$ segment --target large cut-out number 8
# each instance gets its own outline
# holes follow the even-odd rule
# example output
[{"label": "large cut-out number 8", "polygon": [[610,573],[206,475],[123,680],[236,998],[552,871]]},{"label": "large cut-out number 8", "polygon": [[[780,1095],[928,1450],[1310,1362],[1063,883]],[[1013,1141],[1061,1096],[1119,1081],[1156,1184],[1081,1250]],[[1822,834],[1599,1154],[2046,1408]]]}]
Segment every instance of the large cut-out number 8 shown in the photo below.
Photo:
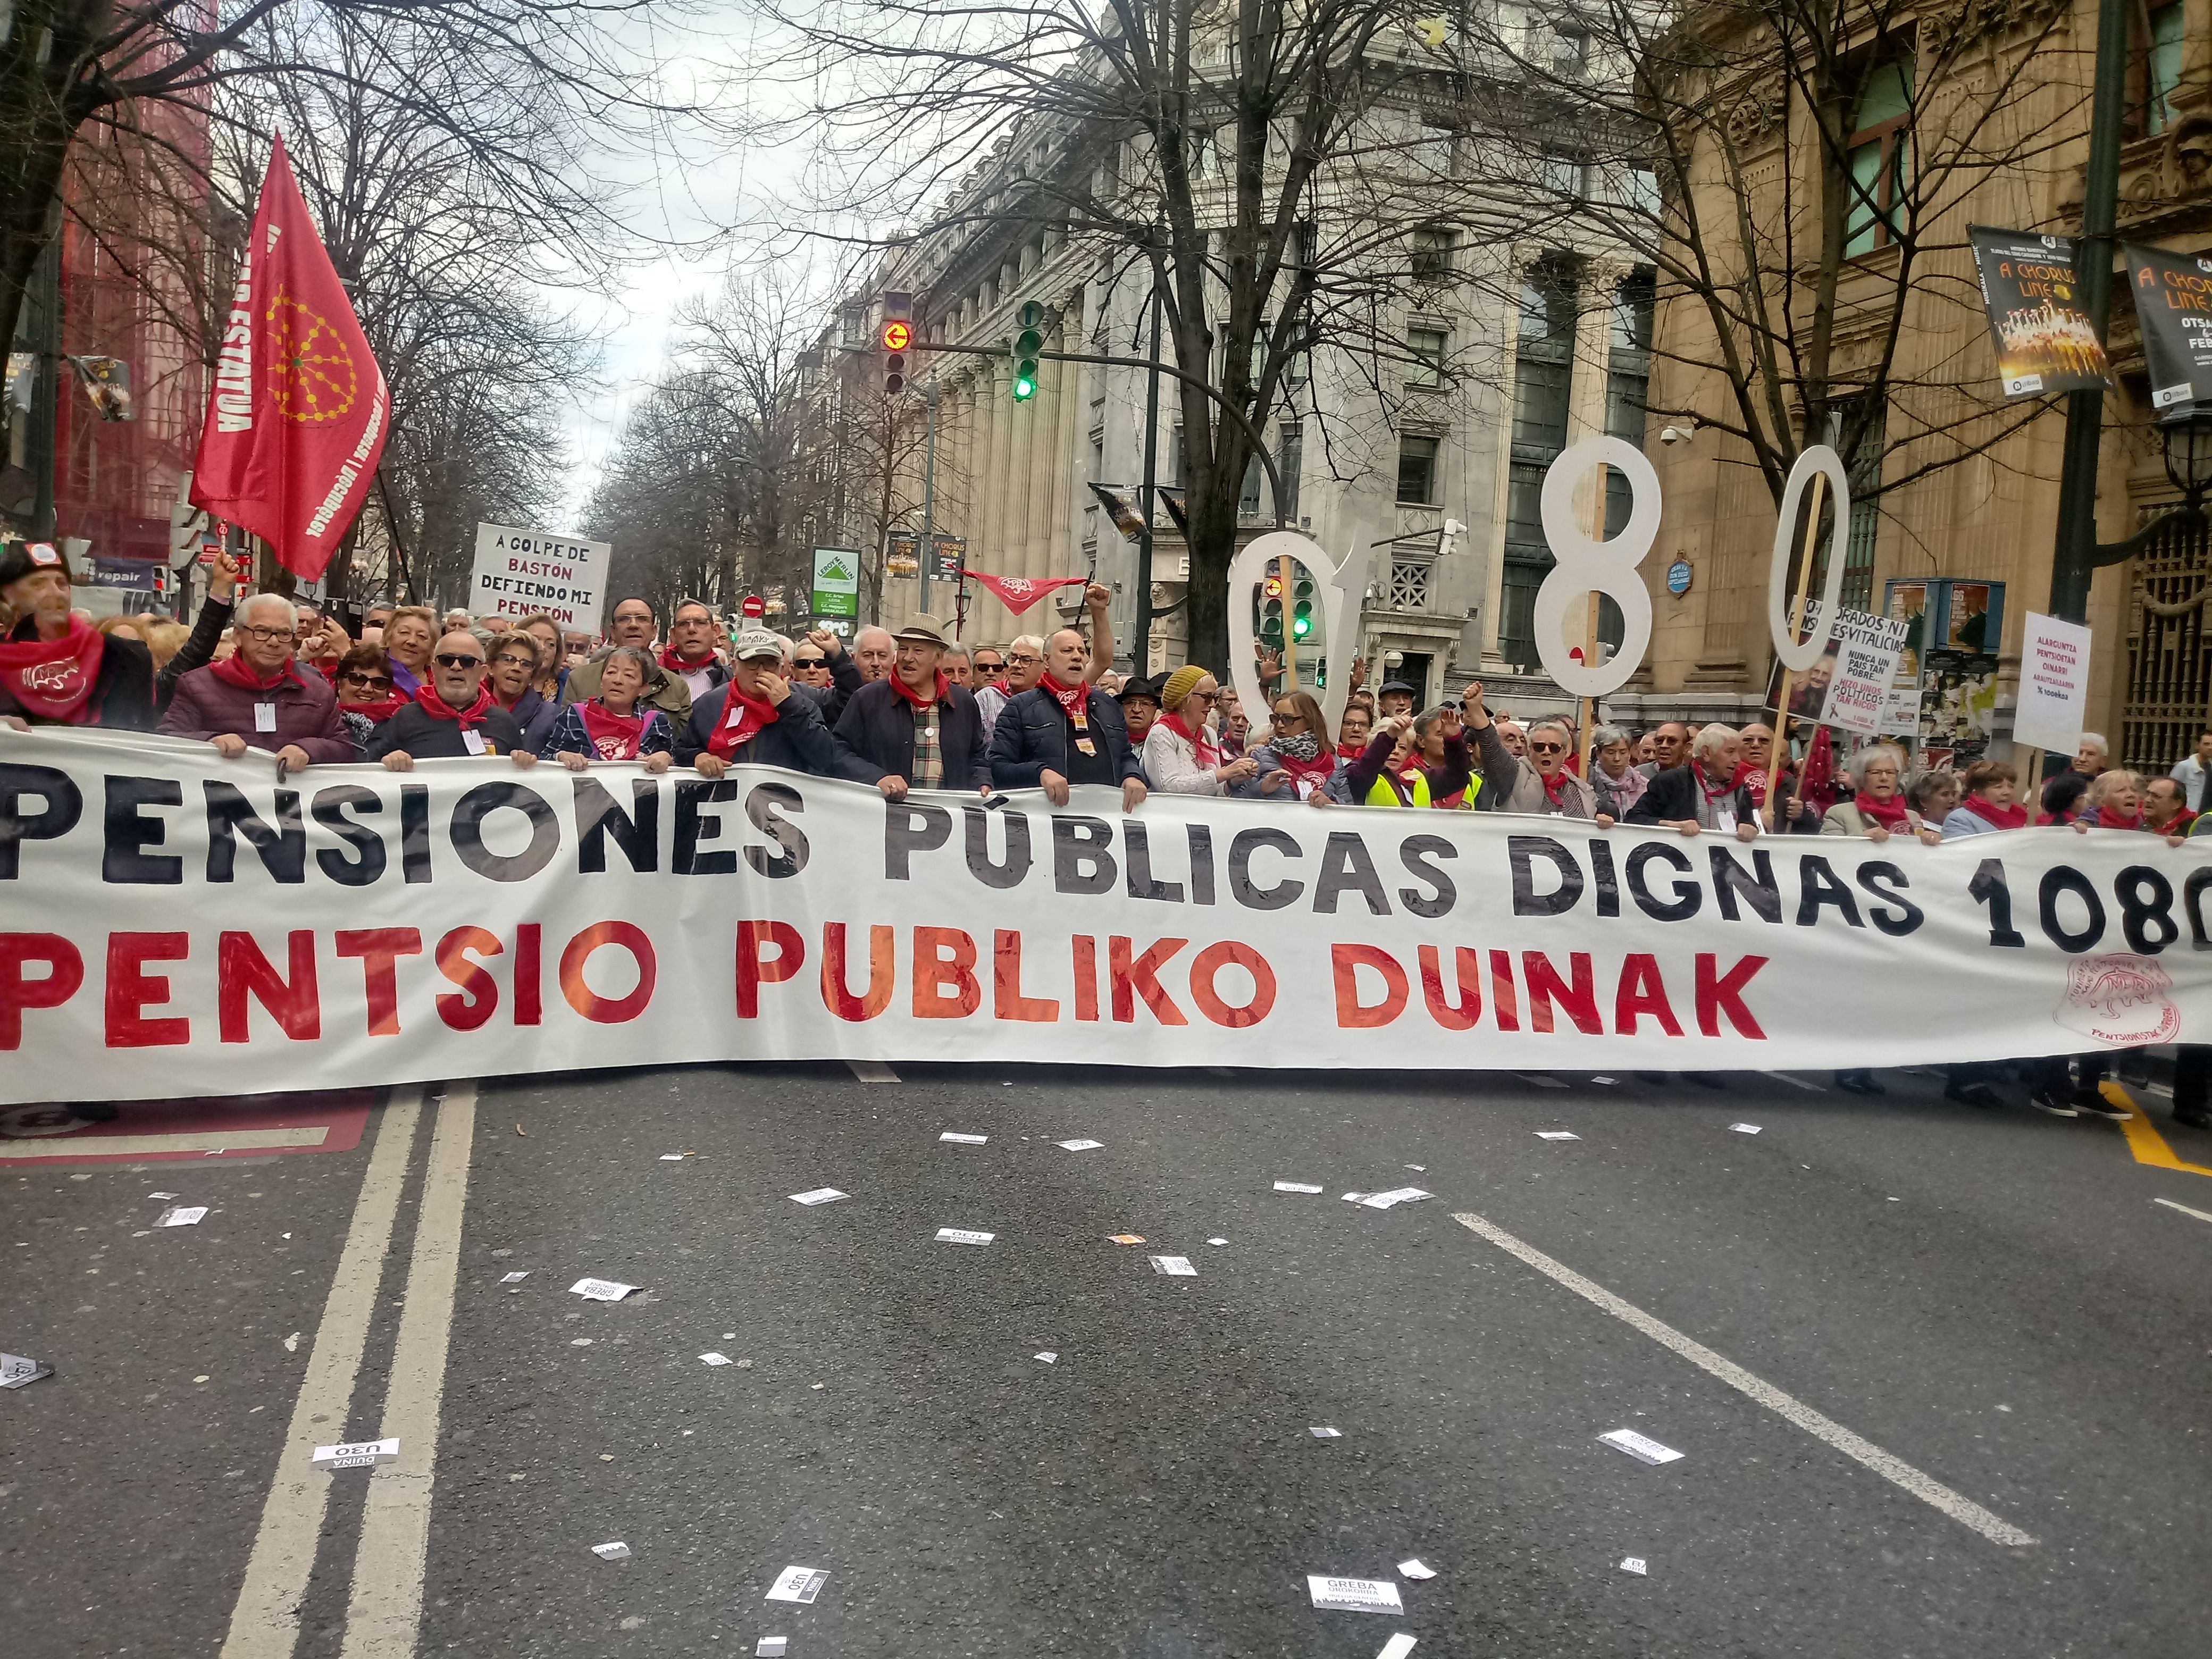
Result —
[{"label": "large cut-out number 8", "polygon": [[[1540,495],[1541,522],[1555,563],[1537,592],[1532,622],[1540,661],[1553,681],[1571,696],[1594,699],[1614,692],[1637,672],[1648,646],[1653,621],[1650,596],[1637,568],[1655,542],[1661,516],[1660,485],[1655,469],[1643,453],[1624,440],[1608,435],[1585,438],[1559,456],[1547,471]],[[1607,541],[1593,539],[1577,521],[1573,500],[1577,485],[1602,465],[1621,471],[1631,486],[1632,511],[1624,529]],[[1583,595],[1602,594],[1614,600],[1624,617],[1624,638],[1603,667],[1585,662],[1564,636],[1571,603],[1579,638],[1584,634]]]}]

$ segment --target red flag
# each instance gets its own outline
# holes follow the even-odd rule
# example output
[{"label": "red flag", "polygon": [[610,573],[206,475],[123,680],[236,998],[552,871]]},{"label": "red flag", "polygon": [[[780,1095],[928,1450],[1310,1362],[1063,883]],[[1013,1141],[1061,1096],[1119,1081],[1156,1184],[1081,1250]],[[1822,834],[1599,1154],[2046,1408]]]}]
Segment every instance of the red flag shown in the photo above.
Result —
[{"label": "red flag", "polygon": [[963,574],[982,584],[1013,613],[1019,616],[1054,588],[1086,581],[1090,579],[1082,576],[1048,579],[999,576],[967,569]]},{"label": "red flag", "polygon": [[280,137],[275,143],[235,287],[193,472],[191,498],[197,505],[264,538],[284,566],[307,580],[319,576],[362,507],[385,443],[389,417],[389,391],[349,299],[312,222]]}]

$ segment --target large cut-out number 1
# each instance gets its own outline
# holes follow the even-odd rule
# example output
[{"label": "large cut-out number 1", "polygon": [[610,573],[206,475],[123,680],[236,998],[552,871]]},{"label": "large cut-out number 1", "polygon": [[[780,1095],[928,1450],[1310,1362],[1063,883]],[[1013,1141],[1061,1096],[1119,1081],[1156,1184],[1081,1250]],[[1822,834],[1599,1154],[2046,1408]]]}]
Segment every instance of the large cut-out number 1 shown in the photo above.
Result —
[{"label": "large cut-out number 1", "polygon": [[[1607,696],[1627,682],[1641,664],[1649,642],[1653,618],[1650,596],[1637,568],[1656,541],[1661,514],[1661,485],[1650,460],[1622,438],[1604,435],[1584,438],[1559,456],[1545,474],[1540,514],[1554,565],[1539,589],[1534,607],[1533,627],[1540,661],[1552,680],[1568,694],[1586,699]],[[1632,511],[1621,532],[1603,542],[1591,538],[1577,521],[1573,498],[1582,480],[1604,465],[1618,469],[1630,482]],[[1586,634],[1584,594],[1601,594],[1614,600],[1624,619],[1623,638],[1611,658],[1601,666],[1583,660],[1579,644],[1571,647],[1565,634],[1571,605],[1578,641]]]}]

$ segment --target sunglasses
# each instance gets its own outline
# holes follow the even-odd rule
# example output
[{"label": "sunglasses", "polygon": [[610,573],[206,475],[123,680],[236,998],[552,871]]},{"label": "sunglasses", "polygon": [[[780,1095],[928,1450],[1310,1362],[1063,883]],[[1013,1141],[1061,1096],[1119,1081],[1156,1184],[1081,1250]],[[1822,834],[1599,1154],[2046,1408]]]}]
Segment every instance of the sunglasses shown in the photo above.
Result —
[{"label": "sunglasses", "polygon": [[390,677],[356,672],[342,673],[338,678],[341,683],[358,684],[378,690],[390,689],[393,683]]},{"label": "sunglasses", "polygon": [[808,657],[801,657],[794,658],[795,665],[802,669],[823,667],[826,665],[826,659],[820,656]]},{"label": "sunglasses", "polygon": [[1564,752],[1565,745],[1559,743],[1537,741],[1528,744],[1530,752],[1539,754]]},{"label": "sunglasses", "polygon": [[485,661],[482,657],[453,653],[439,653],[434,659],[439,665],[453,670],[483,666]]},{"label": "sunglasses", "polygon": [[988,672],[995,672],[1002,669],[1003,664],[998,660],[976,659],[973,665],[975,671]]}]

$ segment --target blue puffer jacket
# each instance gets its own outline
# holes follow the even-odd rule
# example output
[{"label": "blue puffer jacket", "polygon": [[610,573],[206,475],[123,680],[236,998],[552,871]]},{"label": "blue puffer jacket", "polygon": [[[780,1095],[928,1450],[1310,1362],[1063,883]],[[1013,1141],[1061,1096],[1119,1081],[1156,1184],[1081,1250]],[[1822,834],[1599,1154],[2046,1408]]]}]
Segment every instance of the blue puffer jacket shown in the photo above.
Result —
[{"label": "blue puffer jacket", "polygon": [[[1040,686],[1016,696],[1001,710],[992,739],[992,768],[994,783],[1000,788],[1040,787],[1042,771],[1050,769],[1069,777],[1068,723],[1055,698]],[[1086,711],[1089,724],[1103,737],[1113,780],[1117,782],[1143,776],[1139,757],[1128,741],[1126,723],[1116,702],[1093,686],[1089,691]]]}]

